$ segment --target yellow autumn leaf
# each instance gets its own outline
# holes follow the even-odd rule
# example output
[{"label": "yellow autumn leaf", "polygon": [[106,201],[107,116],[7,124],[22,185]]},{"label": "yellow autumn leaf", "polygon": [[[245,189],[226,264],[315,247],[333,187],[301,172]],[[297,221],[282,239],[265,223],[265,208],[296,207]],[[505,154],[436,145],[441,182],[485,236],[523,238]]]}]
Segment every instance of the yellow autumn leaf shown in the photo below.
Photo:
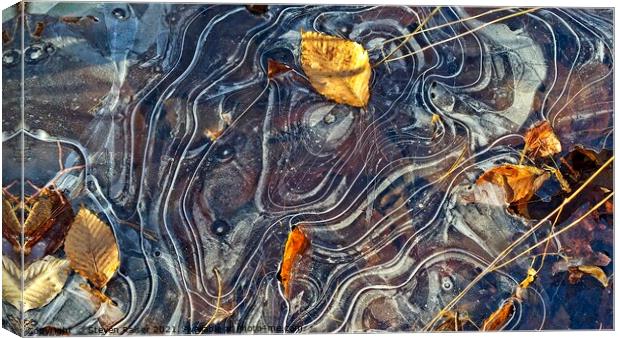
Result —
[{"label": "yellow autumn leaf", "polygon": [[67,260],[56,258],[52,256],[47,256],[40,260],[34,262],[23,271],[23,284],[24,282],[23,294],[21,287],[22,271],[10,258],[3,256],[2,261],[3,267],[2,284],[3,300],[19,309],[23,299],[23,311],[39,308],[46,305],[54,299],[62,289],[69,275],[70,269]]},{"label": "yellow autumn leaf", "polygon": [[371,75],[371,67],[367,51],[359,44],[353,41],[315,32],[302,32],[301,45],[301,66],[314,89],[324,96],[338,103],[346,104],[356,107],[365,107],[369,99],[369,83]]},{"label": "yellow autumn leaf", "polygon": [[120,265],[119,252],[115,238],[109,226],[100,220],[94,213],[87,209],[82,207],[79,211],[65,239],[65,252],[72,268],[81,275],[89,280],[98,288],[103,288],[112,277]]}]

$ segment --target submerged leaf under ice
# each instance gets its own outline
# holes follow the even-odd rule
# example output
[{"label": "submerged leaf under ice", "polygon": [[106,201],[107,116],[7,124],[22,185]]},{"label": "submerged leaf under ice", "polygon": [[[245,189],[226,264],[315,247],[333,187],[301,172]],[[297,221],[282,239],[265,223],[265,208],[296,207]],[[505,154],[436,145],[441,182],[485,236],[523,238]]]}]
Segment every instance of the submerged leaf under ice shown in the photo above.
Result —
[{"label": "submerged leaf under ice", "polygon": [[[559,167],[574,192],[588,177],[571,177],[563,159],[591,175],[609,159],[613,144],[613,9],[540,8],[482,27],[487,23],[515,13],[520,9],[441,7],[429,18],[434,8],[397,6],[247,6],[152,3],[57,3],[17,5],[3,12],[3,187],[17,197],[22,182],[27,196],[53,181],[75,211],[86,206],[110,228],[119,248],[120,268],[105,285],[106,301],[98,300],[83,276],[71,273],[62,291],[47,305],[27,312],[23,322],[13,300],[3,301],[3,327],[30,335],[58,332],[83,335],[224,332],[373,332],[455,328],[471,330],[493,325],[508,330],[613,328],[613,279],[606,285],[588,276],[569,284],[569,269],[600,277],[593,264],[607,276],[613,276],[613,262],[569,265],[567,242],[611,258],[613,223],[600,209],[574,230],[588,234],[580,243],[569,231],[528,253],[529,248],[589,210],[567,205],[571,213],[533,227],[568,194],[553,177],[525,192],[531,205],[527,218],[508,209],[506,191],[496,184],[475,184],[482,174],[500,166]],[[361,44],[373,66],[367,103],[352,105],[326,99],[312,84],[312,75],[303,70],[300,32],[317,32]],[[558,140],[542,159],[526,154],[524,133],[547,120]],[[300,225],[311,247],[290,261],[286,286],[279,278],[288,237]],[[605,170],[586,191],[589,208],[609,194],[612,176]],[[483,274],[491,262],[532,228],[535,232],[517,245],[501,263],[522,252],[529,254]],[[543,255],[545,264],[515,302],[513,296],[535,261],[537,268]],[[568,155],[579,147],[602,157],[591,163]],[[21,112],[21,61],[24,57],[23,108]],[[13,248],[3,237],[3,256]],[[23,22],[25,48],[21,48],[20,30]],[[407,38],[428,17],[425,27]],[[64,248],[53,254],[64,259]]]}]

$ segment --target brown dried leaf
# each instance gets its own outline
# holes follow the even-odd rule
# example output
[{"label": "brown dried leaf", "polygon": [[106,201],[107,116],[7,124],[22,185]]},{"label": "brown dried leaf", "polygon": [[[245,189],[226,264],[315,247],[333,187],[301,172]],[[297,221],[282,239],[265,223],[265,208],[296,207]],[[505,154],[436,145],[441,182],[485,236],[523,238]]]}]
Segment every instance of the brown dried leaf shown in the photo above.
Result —
[{"label": "brown dried leaf", "polygon": [[369,99],[369,83],[371,75],[371,67],[367,51],[358,43],[348,40],[316,32],[302,32],[301,47],[301,65],[311,84],[320,94],[336,102],[350,105],[356,107],[365,107]]},{"label": "brown dried leaf", "polygon": [[501,330],[508,322],[512,316],[514,312],[514,302],[511,298],[501,305],[500,308],[491,314],[488,318],[484,320],[482,327],[482,331],[492,331]]},{"label": "brown dried leaf", "polygon": [[301,254],[308,248],[309,242],[307,238],[299,227],[295,227],[289,234],[285,247],[279,276],[284,288],[284,294],[288,297],[290,292],[289,285],[292,275],[294,265]]},{"label": "brown dried leaf", "polygon": [[534,167],[522,165],[505,164],[491,169],[487,171],[477,179],[477,184],[482,184],[486,182],[492,183],[504,188],[506,201],[508,203],[512,203],[524,201],[528,201],[549,177],[549,173]]},{"label": "brown dried leaf", "polygon": [[79,211],[69,231],[65,240],[65,252],[72,268],[81,275],[86,278],[99,288],[103,288],[114,274],[120,265],[119,252],[115,238],[110,228],[88,209],[82,207]]},{"label": "brown dried leaf", "polygon": [[559,140],[548,121],[542,121],[526,132],[525,137],[526,153],[534,157],[544,157],[551,156],[558,153],[562,150],[560,141]]},{"label": "brown dried leaf", "polygon": [[598,280],[603,286],[605,289],[608,285],[608,279],[606,275],[602,269],[599,266],[585,265],[574,267],[570,267],[568,270],[570,274],[569,279],[571,283],[575,283],[582,278],[583,275],[586,274],[591,276]]},{"label": "brown dried leaf", "polygon": [[267,72],[270,79],[282,73],[288,72],[289,71],[293,69],[286,65],[272,59],[268,59],[268,70]]},{"label": "brown dried leaf", "polygon": [[22,271],[12,260],[3,255],[3,271],[2,280],[3,300],[11,304],[19,309],[23,300],[23,311],[39,308],[46,305],[54,299],[62,289],[67,279],[70,272],[69,264],[66,260],[48,256],[31,264],[28,268],[23,271],[23,294],[21,287]]},{"label": "brown dried leaf", "polygon": [[73,211],[64,194],[60,191],[45,187],[39,195],[27,199],[26,204],[31,206],[24,224],[24,234],[26,241],[24,248],[24,254],[29,255],[32,247],[36,244],[42,241],[49,243],[46,249],[46,254],[52,254],[61,246],[70,224],[73,218]]}]

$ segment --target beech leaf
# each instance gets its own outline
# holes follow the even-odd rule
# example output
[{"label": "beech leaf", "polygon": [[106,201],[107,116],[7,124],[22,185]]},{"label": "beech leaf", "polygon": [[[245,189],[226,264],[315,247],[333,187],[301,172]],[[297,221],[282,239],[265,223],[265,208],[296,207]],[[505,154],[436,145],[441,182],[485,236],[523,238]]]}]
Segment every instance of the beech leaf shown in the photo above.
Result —
[{"label": "beech leaf", "polygon": [[87,209],[82,207],[79,211],[65,239],[65,252],[72,268],[81,275],[91,282],[98,288],[103,288],[112,277],[120,265],[119,252],[115,238],[109,226],[100,220],[94,213]]},{"label": "beech leaf", "polygon": [[70,269],[67,260],[56,258],[52,256],[47,256],[40,260],[33,262],[27,269],[23,270],[23,294],[21,288],[22,270],[9,258],[4,255],[2,261],[3,267],[2,284],[3,300],[19,309],[23,300],[23,311],[39,308],[46,305],[54,299],[62,289],[70,273]]},{"label": "beech leaf", "polygon": [[43,197],[36,200],[29,211],[24,223],[24,235],[29,236],[39,229],[44,223],[48,223],[52,217],[52,209],[53,207],[51,201],[44,197]]},{"label": "beech leaf", "polygon": [[13,233],[17,233],[21,232],[21,223],[17,217],[14,210],[12,206],[3,195],[2,217],[2,221],[3,231],[9,231]]},{"label": "beech leaf", "polygon": [[371,75],[371,67],[367,51],[359,44],[353,41],[315,32],[302,32],[301,45],[301,65],[313,88],[322,95],[338,103],[350,105],[356,107],[365,107],[369,99],[369,83]]}]

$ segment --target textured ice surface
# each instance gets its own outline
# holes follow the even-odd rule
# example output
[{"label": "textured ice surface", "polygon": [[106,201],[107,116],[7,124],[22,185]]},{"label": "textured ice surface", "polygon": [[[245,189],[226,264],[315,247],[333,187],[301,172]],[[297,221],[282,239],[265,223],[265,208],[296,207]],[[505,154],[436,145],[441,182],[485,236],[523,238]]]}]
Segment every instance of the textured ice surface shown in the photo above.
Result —
[{"label": "textured ice surface", "polygon": [[[265,13],[242,6],[98,3],[27,3],[22,22],[18,6],[3,11],[3,186],[20,179],[23,153],[25,178],[41,187],[59,171],[57,141],[62,145],[64,167],[85,164],[85,170],[67,173],[58,184],[70,198],[75,210],[81,203],[98,213],[112,227],[121,250],[121,267],[105,291],[123,312],[114,333],[198,333],[209,321],[219,300],[215,267],[222,279],[220,307],[231,316],[218,315],[207,331],[258,332],[419,331],[530,223],[507,212],[500,196],[471,185],[482,171],[498,163],[519,161],[523,131],[539,120],[551,121],[567,152],[576,143],[598,150],[612,147],[613,11],[601,9],[543,9],[463,34],[517,10],[509,9],[456,23],[488,9],[443,7],[427,24],[428,29],[410,39],[393,56],[401,56],[440,41],[451,39],[412,56],[374,67],[368,108],[360,109],[330,102],[313,90],[299,66],[300,30],[312,30],[360,42],[369,52],[374,65],[404,40],[383,41],[412,32],[433,8],[418,7],[270,6]],[[612,328],[611,289],[567,285],[566,277],[547,274],[534,284],[506,329]],[[85,280],[74,273],[59,296],[50,305],[26,313],[25,334],[35,334],[48,325],[82,335],[101,334],[100,313],[79,285]],[[522,260],[484,277],[456,306],[478,324],[505,300],[525,275],[530,260]],[[294,225],[302,226],[313,244],[297,266],[290,299],[285,298],[277,275],[287,234]],[[19,332],[19,311],[3,302],[3,326]],[[265,74],[269,58],[294,68],[269,80]],[[434,114],[441,117],[436,128],[431,121]],[[20,47],[23,22],[25,50]]]}]

